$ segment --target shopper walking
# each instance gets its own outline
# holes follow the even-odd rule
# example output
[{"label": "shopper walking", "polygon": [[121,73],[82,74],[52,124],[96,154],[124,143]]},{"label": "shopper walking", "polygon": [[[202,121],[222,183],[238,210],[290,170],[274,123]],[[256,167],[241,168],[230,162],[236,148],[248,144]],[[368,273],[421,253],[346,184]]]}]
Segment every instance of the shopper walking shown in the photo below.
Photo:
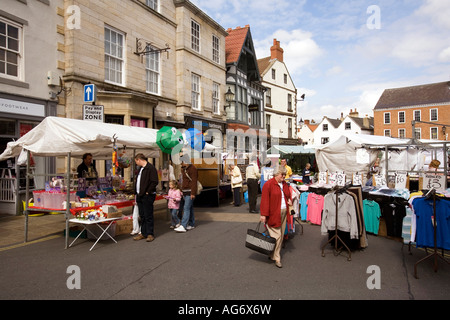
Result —
[{"label": "shopper walking", "polygon": [[311,174],[312,176],[311,168],[311,164],[309,163],[307,163],[302,173],[302,183],[306,185],[311,184]]},{"label": "shopper walking", "polygon": [[235,166],[234,164],[230,164],[229,167],[231,178],[231,187],[233,192],[234,206],[240,206],[240,202],[241,198],[240,194],[242,186],[242,176],[239,167]]},{"label": "shopper walking", "polygon": [[170,210],[171,214],[171,224],[170,228],[174,229],[180,226],[180,220],[178,216],[179,209],[180,207],[180,203],[183,196],[182,192],[179,187],[178,182],[175,180],[171,180],[169,183],[169,189],[168,194],[165,199],[168,199],[168,209]]},{"label": "shopper walking", "polygon": [[256,159],[252,158],[250,164],[247,166],[246,171],[246,177],[248,189],[249,212],[252,213],[257,213],[256,208],[257,198],[259,185],[258,187],[258,180],[259,180],[261,176],[257,163],[256,164]]},{"label": "shopper walking", "polygon": [[154,218],[153,213],[154,209],[153,205],[156,197],[156,188],[159,182],[156,168],[148,162],[146,157],[141,152],[135,156],[135,164],[141,167],[141,168],[137,176],[136,183],[136,202],[138,206],[139,214],[141,221],[141,233],[134,237],[134,240],[146,239],[146,241],[150,242],[154,240]]},{"label": "shopper walking", "polygon": [[185,232],[191,230],[195,228],[195,221],[193,204],[197,193],[197,186],[198,172],[196,167],[191,163],[185,163],[183,159],[181,167],[181,188],[183,195],[184,201],[183,214],[180,226],[174,229],[177,232]]},{"label": "shopper walking", "polygon": [[261,214],[260,219],[261,223],[265,223],[268,229],[270,236],[276,239],[276,244],[275,249],[270,258],[275,262],[276,266],[280,268],[282,267],[281,260],[281,248],[286,226],[286,217],[289,206],[292,205],[291,195],[288,184],[285,181],[286,172],[285,168],[280,167],[275,173],[273,178],[266,182],[262,192],[260,210]]}]

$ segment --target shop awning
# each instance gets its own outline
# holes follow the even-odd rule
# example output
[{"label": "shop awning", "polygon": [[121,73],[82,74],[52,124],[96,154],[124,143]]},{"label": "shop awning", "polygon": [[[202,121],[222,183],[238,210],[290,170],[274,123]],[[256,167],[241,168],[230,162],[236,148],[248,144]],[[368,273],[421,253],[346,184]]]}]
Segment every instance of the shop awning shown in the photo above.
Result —
[{"label": "shop awning", "polygon": [[303,147],[305,146],[287,145],[274,145],[268,150],[268,154],[283,154],[281,155],[288,154],[315,154],[315,150],[313,149]]}]

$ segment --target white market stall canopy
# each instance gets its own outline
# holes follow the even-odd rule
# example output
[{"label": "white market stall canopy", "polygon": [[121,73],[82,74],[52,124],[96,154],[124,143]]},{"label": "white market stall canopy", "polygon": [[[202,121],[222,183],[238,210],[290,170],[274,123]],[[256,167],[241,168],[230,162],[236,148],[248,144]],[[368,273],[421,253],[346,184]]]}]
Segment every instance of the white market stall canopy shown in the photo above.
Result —
[{"label": "white market stall canopy", "polygon": [[288,154],[313,154],[316,152],[312,149],[308,149],[303,146],[291,145],[273,145],[268,151],[269,154],[283,154],[281,155]]},{"label": "white market stall canopy", "polygon": [[[347,173],[367,172],[369,165],[375,161],[378,151],[368,149],[372,146],[381,146],[385,147],[391,145],[402,145],[407,146],[405,140],[391,138],[389,137],[368,135],[356,134],[346,134],[322,146],[316,146],[316,160],[320,171],[328,171],[330,172],[343,171]],[[399,168],[397,169],[407,170],[406,166],[405,168]]]},{"label": "white market stall canopy", "polygon": [[[116,144],[118,148],[136,149],[136,152],[141,152],[149,157],[156,158],[160,156],[160,149],[156,143],[158,129],[143,128],[113,124],[56,117],[46,117],[42,122],[22,137],[16,141],[9,142],[6,149],[0,156],[0,161],[19,156],[21,152],[29,150],[33,156],[64,156],[71,152],[71,156],[80,156],[87,152],[92,153],[94,157],[99,158],[103,157],[107,158],[111,157],[114,138],[116,138]],[[215,149],[210,144],[206,144],[205,150]]]}]

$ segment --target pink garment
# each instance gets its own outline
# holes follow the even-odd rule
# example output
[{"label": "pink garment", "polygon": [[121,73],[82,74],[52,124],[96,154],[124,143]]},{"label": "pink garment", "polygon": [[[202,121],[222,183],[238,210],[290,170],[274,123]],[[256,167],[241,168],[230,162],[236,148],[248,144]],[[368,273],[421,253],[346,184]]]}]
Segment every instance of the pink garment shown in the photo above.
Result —
[{"label": "pink garment", "polygon": [[171,209],[179,209],[180,203],[182,197],[182,193],[181,190],[177,189],[169,189],[167,199],[169,199],[168,204],[168,208]]},{"label": "pink garment", "polygon": [[312,224],[321,225],[322,213],[323,208],[324,204],[324,197],[320,195],[318,195],[314,193],[310,193],[308,196],[307,201],[307,221],[310,221]]}]

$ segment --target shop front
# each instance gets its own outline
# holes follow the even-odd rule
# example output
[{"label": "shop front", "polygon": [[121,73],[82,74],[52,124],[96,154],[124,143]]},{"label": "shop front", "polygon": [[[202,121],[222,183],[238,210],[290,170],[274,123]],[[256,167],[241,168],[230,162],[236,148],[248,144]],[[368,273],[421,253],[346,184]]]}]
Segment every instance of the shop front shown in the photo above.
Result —
[{"label": "shop front", "polygon": [[[6,149],[8,142],[17,140],[35,127],[47,116],[56,115],[57,101],[48,101],[4,93],[0,93],[0,153]],[[21,211],[21,199],[20,195],[23,191],[25,187],[25,181],[24,168],[17,165],[15,157],[4,161],[0,162],[0,212],[11,215],[18,215]],[[33,158],[33,169],[36,173],[40,173],[44,172],[45,168],[54,166],[54,159]],[[29,182],[39,187],[44,185],[42,179],[36,178]]]}]

